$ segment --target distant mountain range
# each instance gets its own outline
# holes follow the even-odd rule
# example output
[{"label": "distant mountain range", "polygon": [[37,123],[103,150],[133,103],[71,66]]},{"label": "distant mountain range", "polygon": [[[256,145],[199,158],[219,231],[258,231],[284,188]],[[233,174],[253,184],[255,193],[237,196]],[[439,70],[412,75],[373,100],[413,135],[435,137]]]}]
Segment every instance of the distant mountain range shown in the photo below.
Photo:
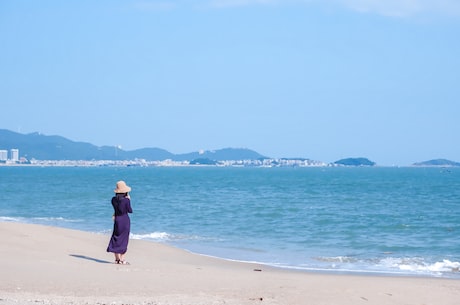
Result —
[{"label": "distant mountain range", "polygon": [[60,136],[49,136],[38,133],[22,134],[0,128],[0,150],[19,149],[20,157],[24,157],[30,160],[34,159],[39,160],[125,160],[144,159],[150,161],[158,161],[170,159],[174,161],[182,161],[198,159],[209,159],[218,161],[231,160],[254,160],[266,157],[250,149],[238,148],[226,148],[214,151],[194,152],[183,154],[174,154],[166,150],[158,148],[144,148],[130,151],[126,151],[115,146],[96,146],[89,143],[81,142],[75,142]]},{"label": "distant mountain range", "polygon": [[[60,136],[49,136],[36,132],[28,134],[23,134],[4,129],[0,129],[0,150],[18,149],[20,156],[30,160],[128,160],[143,159],[149,161],[161,161],[169,159],[175,161],[187,161],[200,160],[200,163],[207,162],[217,161],[238,160],[250,160],[267,159],[271,157],[264,156],[253,150],[242,148],[227,148],[211,151],[193,152],[182,154],[174,154],[166,150],[159,148],[144,148],[135,150],[127,151],[115,146],[96,146],[92,144],[83,142],[75,142]],[[365,158],[349,158],[336,161],[333,164],[337,166],[375,166],[376,163]],[[422,162],[414,163],[413,166],[437,166],[460,167],[460,163],[444,159],[435,159]]]}]

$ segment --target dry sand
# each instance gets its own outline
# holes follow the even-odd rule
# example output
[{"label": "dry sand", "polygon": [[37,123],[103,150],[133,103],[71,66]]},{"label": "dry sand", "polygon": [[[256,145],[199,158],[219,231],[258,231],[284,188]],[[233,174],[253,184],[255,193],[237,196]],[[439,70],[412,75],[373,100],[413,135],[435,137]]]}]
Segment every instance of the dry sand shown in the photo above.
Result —
[{"label": "dry sand", "polygon": [[373,304],[460,305],[460,280],[429,278],[371,276],[337,275],[302,272],[279,269],[257,264],[233,262],[194,254],[162,244],[138,240],[130,240],[127,256],[130,265],[118,265],[113,263],[113,254],[104,252],[110,236],[53,227],[7,222],[0,222],[2,241],[0,248],[0,305],[21,304],[156,304],[160,305],[187,304],[277,304],[346,305]]}]

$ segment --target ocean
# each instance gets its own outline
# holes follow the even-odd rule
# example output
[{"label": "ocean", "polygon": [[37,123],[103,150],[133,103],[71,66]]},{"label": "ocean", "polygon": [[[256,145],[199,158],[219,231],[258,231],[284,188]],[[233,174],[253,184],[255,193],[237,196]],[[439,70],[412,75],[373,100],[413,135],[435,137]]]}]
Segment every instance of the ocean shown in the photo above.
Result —
[{"label": "ocean", "polygon": [[[132,190],[131,238],[163,243],[197,253],[232,260],[256,262],[279,267],[318,272],[460,278],[460,168],[378,167],[237,168],[233,167],[62,167],[0,166],[0,220],[56,226],[110,235],[112,227],[112,208],[110,202],[117,180],[125,180]],[[106,245],[101,245],[101,255],[105,255]]]}]

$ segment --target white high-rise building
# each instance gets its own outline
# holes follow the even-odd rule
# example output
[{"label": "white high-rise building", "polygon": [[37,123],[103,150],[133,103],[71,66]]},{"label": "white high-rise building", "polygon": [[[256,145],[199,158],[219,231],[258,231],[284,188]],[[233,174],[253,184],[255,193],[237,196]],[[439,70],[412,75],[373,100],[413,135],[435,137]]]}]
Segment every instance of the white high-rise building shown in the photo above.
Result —
[{"label": "white high-rise building", "polygon": [[11,149],[10,152],[11,154],[11,158],[9,158],[13,161],[19,161],[19,149]]},{"label": "white high-rise building", "polygon": [[8,156],[8,151],[6,150],[0,150],[0,161],[6,161]]}]

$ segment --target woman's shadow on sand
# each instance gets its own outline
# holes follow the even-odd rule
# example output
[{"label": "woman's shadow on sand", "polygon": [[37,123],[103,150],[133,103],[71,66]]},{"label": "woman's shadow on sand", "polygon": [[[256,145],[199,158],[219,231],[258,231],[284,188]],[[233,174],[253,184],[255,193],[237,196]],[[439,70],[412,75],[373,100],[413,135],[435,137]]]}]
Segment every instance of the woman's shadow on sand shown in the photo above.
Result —
[{"label": "woman's shadow on sand", "polygon": [[112,263],[108,261],[95,258],[86,256],[84,255],[72,254],[70,254],[68,255],[77,258],[84,259],[92,261],[99,263],[107,264],[111,264]]}]

